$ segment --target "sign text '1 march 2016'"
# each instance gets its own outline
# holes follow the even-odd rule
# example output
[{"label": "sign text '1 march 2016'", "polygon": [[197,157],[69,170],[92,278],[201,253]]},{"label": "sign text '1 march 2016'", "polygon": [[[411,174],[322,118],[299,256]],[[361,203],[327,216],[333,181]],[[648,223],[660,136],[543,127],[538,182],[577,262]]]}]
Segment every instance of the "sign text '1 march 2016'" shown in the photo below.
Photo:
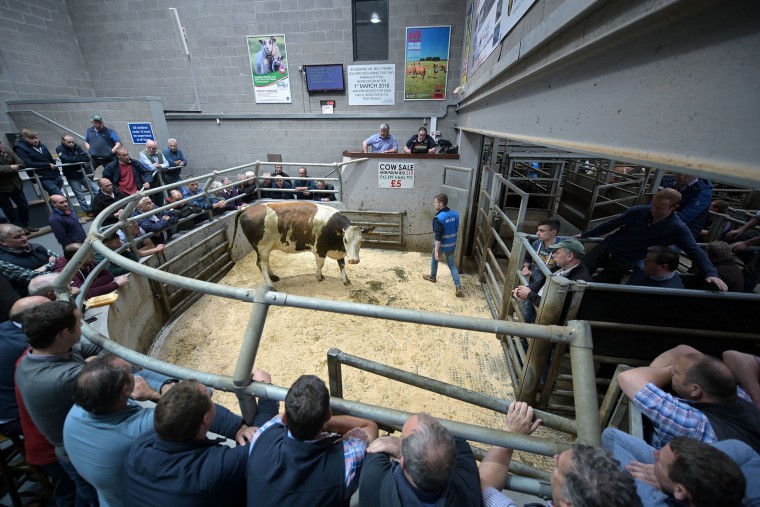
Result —
[{"label": "sign text '1 march 2016'", "polygon": [[378,166],[379,188],[409,189],[414,188],[414,175],[415,163],[380,162]]}]

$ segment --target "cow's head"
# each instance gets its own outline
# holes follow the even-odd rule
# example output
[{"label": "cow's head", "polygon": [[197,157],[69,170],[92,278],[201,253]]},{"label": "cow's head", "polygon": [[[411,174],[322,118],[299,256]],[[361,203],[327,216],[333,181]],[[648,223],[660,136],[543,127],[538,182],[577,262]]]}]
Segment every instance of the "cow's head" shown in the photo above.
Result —
[{"label": "cow's head", "polygon": [[362,240],[363,234],[371,232],[376,227],[364,228],[356,226],[349,226],[348,228],[342,231],[343,241],[346,253],[346,257],[349,264],[358,264],[360,260],[359,253]]}]

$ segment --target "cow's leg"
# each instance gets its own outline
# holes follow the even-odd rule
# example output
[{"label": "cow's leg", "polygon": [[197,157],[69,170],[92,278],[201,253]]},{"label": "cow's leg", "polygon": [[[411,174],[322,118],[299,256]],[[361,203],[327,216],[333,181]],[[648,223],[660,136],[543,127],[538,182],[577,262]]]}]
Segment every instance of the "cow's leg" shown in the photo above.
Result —
[{"label": "cow's leg", "polygon": [[347,274],[345,270],[345,260],[341,258],[337,260],[337,262],[339,266],[340,271],[342,280],[344,285],[350,285],[351,283],[347,276]]},{"label": "cow's leg", "polygon": [[259,268],[266,284],[271,286],[273,282],[279,281],[279,277],[273,274],[269,265],[269,259],[270,251],[263,251],[259,252],[257,249],[257,265]]},{"label": "cow's leg", "polygon": [[321,257],[315,254],[316,268],[316,277],[317,281],[323,281],[324,277],[322,273],[322,269],[324,265],[325,261],[325,257]]}]

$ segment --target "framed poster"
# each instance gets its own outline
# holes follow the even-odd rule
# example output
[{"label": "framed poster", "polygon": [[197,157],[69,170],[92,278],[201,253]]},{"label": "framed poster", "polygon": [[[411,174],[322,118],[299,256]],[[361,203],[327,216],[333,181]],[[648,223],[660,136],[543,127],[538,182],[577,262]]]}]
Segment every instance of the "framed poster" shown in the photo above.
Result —
[{"label": "framed poster", "polygon": [[247,36],[247,42],[256,103],[291,103],[292,99],[290,90],[289,77],[287,66],[287,54],[284,33],[274,35],[257,35]]},{"label": "framed poster", "polygon": [[436,27],[406,27],[406,38],[404,100],[445,100],[449,60],[450,26],[440,26]]}]

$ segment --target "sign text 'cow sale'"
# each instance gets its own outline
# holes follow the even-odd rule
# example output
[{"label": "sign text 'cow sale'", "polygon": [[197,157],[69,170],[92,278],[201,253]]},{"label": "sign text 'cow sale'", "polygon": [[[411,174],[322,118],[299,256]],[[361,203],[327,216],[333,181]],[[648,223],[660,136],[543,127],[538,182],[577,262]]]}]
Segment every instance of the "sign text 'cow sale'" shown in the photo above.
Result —
[{"label": "sign text 'cow sale'", "polygon": [[378,166],[379,188],[409,189],[414,188],[414,175],[415,163],[409,163],[379,162]]}]

